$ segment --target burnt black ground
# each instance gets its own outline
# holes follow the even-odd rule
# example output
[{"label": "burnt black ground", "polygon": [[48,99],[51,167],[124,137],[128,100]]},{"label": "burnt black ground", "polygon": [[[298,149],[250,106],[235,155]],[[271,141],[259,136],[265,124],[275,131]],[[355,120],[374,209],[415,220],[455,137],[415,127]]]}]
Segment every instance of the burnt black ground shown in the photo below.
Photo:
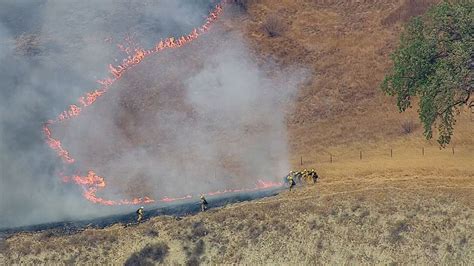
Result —
[{"label": "burnt black ground", "polygon": [[[68,235],[75,234],[87,228],[103,228],[120,223],[126,226],[133,226],[137,217],[134,211],[130,213],[107,216],[99,218],[75,221],[66,221],[10,228],[4,229],[0,229],[0,239],[8,238],[11,235],[22,232],[33,232],[46,231],[53,235]],[[174,216],[178,218],[182,216],[197,214],[200,210],[200,205],[199,200],[190,200],[184,202],[174,203],[158,206],[150,206],[145,209],[144,221],[156,216],[165,215]],[[234,203],[242,202],[267,197],[275,196],[284,188],[280,187],[260,191],[234,194],[234,193],[220,196],[208,197],[209,209],[221,207]]]}]

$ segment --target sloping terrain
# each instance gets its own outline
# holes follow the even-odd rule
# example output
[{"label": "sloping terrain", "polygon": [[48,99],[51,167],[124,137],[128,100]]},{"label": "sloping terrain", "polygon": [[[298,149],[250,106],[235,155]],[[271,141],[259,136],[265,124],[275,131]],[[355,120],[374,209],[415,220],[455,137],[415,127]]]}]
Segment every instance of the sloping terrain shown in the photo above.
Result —
[{"label": "sloping terrain", "polygon": [[[330,153],[336,156],[346,156],[349,152],[356,159],[360,150],[385,149],[392,147],[404,149],[426,145],[436,147],[436,135],[432,141],[425,141],[422,135],[422,128],[418,121],[415,103],[412,109],[400,114],[393,98],[383,95],[379,88],[381,81],[391,65],[390,54],[397,45],[400,32],[403,26],[412,16],[421,14],[437,1],[310,1],[250,1],[248,15],[234,25],[245,30],[248,38],[260,55],[274,58],[283,64],[300,63],[310,68],[313,74],[311,80],[300,90],[295,106],[288,106],[288,126],[290,134],[290,145],[295,165],[299,164],[301,156],[313,162],[328,161]],[[459,118],[451,146],[461,146],[472,147],[474,139],[473,115],[471,110],[463,109]],[[268,28],[278,31],[275,37],[270,36]]]},{"label": "sloping terrain", "polygon": [[[0,247],[6,263],[48,263],[52,262],[114,264],[137,261],[162,262],[166,264],[225,263],[259,264],[328,263],[337,264],[350,262],[387,264],[391,263],[418,264],[446,263],[451,264],[469,264],[473,258],[473,208],[474,170],[467,160],[440,155],[420,160],[405,156],[390,160],[326,164],[322,166],[324,174],[316,185],[298,188],[290,193],[284,192],[277,196],[250,202],[235,204],[196,215],[179,218],[166,216],[156,217],[138,226],[126,227],[120,224],[103,229],[89,229],[77,234],[64,236],[49,232],[19,234],[4,241]],[[431,167],[443,163],[446,167]]]},{"label": "sloping terrain", "polygon": [[286,108],[292,167],[315,167],[322,178],[317,183],[265,199],[232,205],[197,215],[182,218],[156,217],[138,226],[125,228],[119,224],[101,230],[90,229],[68,237],[49,232],[19,234],[0,242],[0,259],[10,263],[136,263],[140,261],[170,264],[227,263],[257,264],[371,263],[431,264],[435,263],[468,264],[473,262],[474,203],[474,125],[472,114],[467,110],[461,111],[451,149],[440,150],[434,141],[424,141],[415,110],[399,115],[393,99],[383,95],[378,88],[386,70],[390,67],[389,54],[396,47],[402,23],[425,10],[433,1],[325,1],[260,0],[248,2],[247,10],[230,12],[219,24],[230,31],[241,32],[252,48],[262,59],[270,57],[281,65],[300,64],[312,70],[311,79],[299,90],[296,102]]}]

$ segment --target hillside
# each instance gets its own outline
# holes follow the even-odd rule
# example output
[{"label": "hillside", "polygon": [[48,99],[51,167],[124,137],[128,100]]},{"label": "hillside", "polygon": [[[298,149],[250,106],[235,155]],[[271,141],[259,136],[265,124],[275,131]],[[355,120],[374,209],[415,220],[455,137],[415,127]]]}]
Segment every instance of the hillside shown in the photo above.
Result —
[{"label": "hillside", "polygon": [[[288,125],[292,158],[295,166],[299,164],[301,156],[311,163],[330,161],[330,153],[335,157],[358,158],[361,150],[370,152],[386,154],[390,148],[407,149],[420,149],[424,146],[437,147],[436,136],[430,141],[425,141],[416,111],[418,105],[404,113],[399,113],[394,99],[384,95],[379,88],[380,83],[391,64],[389,57],[397,45],[399,34],[403,26],[412,16],[421,14],[438,1],[376,1],[376,3],[361,3],[364,1],[268,1],[260,0],[250,5],[249,15],[234,25],[246,31],[248,39],[262,57],[271,56],[283,64],[300,63],[310,67],[313,72],[312,78],[299,92],[296,104],[288,109]],[[473,111],[465,109],[460,114],[451,146],[465,147],[469,150],[474,144]],[[265,28],[269,22],[273,24],[280,24],[278,37],[270,37]],[[275,22],[276,13],[278,18]]]},{"label": "hillside", "polygon": [[[473,258],[473,182],[474,169],[466,158],[474,154],[463,154],[464,159],[436,155],[423,159],[411,158],[407,155],[391,160],[326,164],[322,166],[324,174],[318,184],[289,192],[284,192],[277,196],[245,203],[235,204],[196,215],[179,218],[163,216],[153,218],[140,225],[126,228],[119,224],[103,229],[87,229],[81,233],[70,235],[58,235],[54,232],[28,233],[19,234],[2,242],[0,255],[8,263],[68,263],[121,264],[125,262],[145,261],[195,265],[199,262],[206,264],[238,263],[243,264],[262,264],[368,263],[387,264],[391,263],[414,264],[450,263],[459,264],[469,264]],[[431,167],[443,163],[445,167]]]},{"label": "hillside", "polygon": [[[75,235],[57,235],[51,232],[27,233],[18,234],[0,242],[0,259],[9,264],[68,263],[121,264],[141,261],[170,264],[309,264],[374,263],[431,264],[435,263],[468,264],[474,260],[473,232],[474,172],[474,116],[467,109],[460,113],[452,144],[448,149],[440,150],[435,141],[424,141],[415,106],[407,113],[399,114],[393,99],[384,96],[378,88],[386,70],[390,67],[389,55],[396,46],[403,22],[422,12],[435,1],[326,1],[258,0],[248,1],[247,10],[230,9],[217,26],[220,31],[240,33],[261,61],[271,58],[281,66],[300,65],[310,70],[311,76],[299,90],[294,104],[285,107],[285,121],[288,131],[291,163],[294,168],[316,168],[321,177],[317,184],[307,186],[269,198],[231,205],[192,216],[182,217],[155,217],[138,226],[128,227],[119,224],[103,229],[87,229]],[[133,106],[133,99],[123,111],[113,114],[123,117],[120,127],[125,133],[136,125],[129,124],[144,113],[132,114],[136,110],[150,106]],[[184,108],[176,101],[180,94],[173,90],[159,100],[176,108]],[[132,87],[138,82],[153,82],[133,78],[133,71],[121,86]],[[199,66],[199,54],[177,68]],[[110,99],[130,99],[132,95],[124,93]],[[191,48],[178,58],[193,57]],[[249,134],[268,131],[264,127],[251,130]],[[130,135],[132,142],[143,138]],[[135,71],[151,71],[147,66]],[[224,167],[233,165],[230,158]],[[236,175],[243,171],[237,167]]]}]

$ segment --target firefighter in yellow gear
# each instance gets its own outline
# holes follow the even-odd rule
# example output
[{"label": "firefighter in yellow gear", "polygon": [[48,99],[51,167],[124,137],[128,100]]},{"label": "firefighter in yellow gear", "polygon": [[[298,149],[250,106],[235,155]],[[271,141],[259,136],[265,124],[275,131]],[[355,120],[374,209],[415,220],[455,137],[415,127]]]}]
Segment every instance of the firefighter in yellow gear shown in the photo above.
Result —
[{"label": "firefighter in yellow gear", "polygon": [[207,208],[208,203],[203,195],[200,196],[200,201],[201,211],[204,212]]},{"label": "firefighter in yellow gear", "polygon": [[313,169],[312,168],[310,172],[310,176],[311,178],[313,183],[317,183],[316,182],[319,177],[315,170]]},{"label": "firefighter in yellow gear", "polygon": [[302,172],[301,176],[305,183],[308,181],[309,174],[307,170],[308,169],[304,169]]},{"label": "firefighter in yellow gear", "polygon": [[140,223],[143,218],[144,214],[144,208],[143,206],[141,207],[136,211],[137,215],[137,223]]},{"label": "firefighter in yellow gear", "polygon": [[292,171],[293,175],[292,173],[293,180],[295,183],[296,186],[296,181],[298,181],[298,183],[301,183],[301,172],[297,171]]},{"label": "firefighter in yellow gear", "polygon": [[289,190],[290,192],[293,186],[294,187],[296,184],[293,178],[294,173],[291,170],[290,175],[289,173],[287,180],[288,178]]}]

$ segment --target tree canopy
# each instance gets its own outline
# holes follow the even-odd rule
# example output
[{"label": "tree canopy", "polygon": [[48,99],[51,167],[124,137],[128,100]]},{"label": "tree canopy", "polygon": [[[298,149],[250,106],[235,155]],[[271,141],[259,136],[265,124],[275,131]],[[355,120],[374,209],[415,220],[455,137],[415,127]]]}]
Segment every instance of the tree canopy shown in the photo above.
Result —
[{"label": "tree canopy", "polygon": [[414,97],[419,98],[419,117],[423,125],[425,137],[430,140],[433,136],[433,129],[438,128],[438,142],[443,147],[450,143],[457,115],[463,106],[474,107],[474,102],[470,96],[473,91],[474,49],[474,16],[473,12],[474,0],[460,0],[456,1],[445,1],[431,8],[426,14],[412,19],[406,26],[401,36],[399,47],[391,56],[393,63],[393,67],[384,80],[381,87],[386,94],[397,97],[397,104],[401,113],[411,106]]}]

